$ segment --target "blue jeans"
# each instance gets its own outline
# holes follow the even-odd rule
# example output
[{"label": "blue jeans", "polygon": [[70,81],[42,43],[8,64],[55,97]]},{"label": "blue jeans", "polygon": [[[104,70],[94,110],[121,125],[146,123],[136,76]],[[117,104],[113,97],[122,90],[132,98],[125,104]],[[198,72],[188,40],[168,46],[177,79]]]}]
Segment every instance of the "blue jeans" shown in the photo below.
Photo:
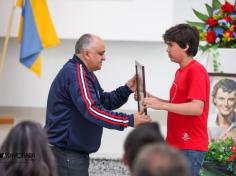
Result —
[{"label": "blue jeans", "polygon": [[199,173],[203,163],[206,152],[195,150],[181,150],[181,151],[186,157],[189,162],[190,166],[191,176],[199,176]]},{"label": "blue jeans", "polygon": [[88,154],[71,151],[52,146],[51,148],[53,152],[56,159],[56,161],[58,176],[88,176],[89,160],[89,156]]}]

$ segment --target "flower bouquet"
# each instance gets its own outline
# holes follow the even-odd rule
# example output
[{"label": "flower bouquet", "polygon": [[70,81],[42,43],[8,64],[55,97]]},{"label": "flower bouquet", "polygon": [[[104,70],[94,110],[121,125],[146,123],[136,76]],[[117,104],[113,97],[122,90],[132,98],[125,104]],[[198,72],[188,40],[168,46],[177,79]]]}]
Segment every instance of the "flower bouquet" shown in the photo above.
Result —
[{"label": "flower bouquet", "polygon": [[202,41],[199,47],[203,52],[208,51],[212,54],[213,58],[213,65],[214,71],[219,71],[220,62],[219,61],[219,52],[216,50],[219,48],[236,48],[236,0],[235,0],[233,4],[228,1],[227,0],[222,3],[218,0],[212,0],[212,5],[206,4],[205,5],[207,10],[207,14],[204,14],[194,9],[193,10],[194,14],[201,20],[201,22],[197,22],[187,21],[189,24],[194,26],[199,30],[200,34],[200,41]]},{"label": "flower bouquet", "polygon": [[194,9],[193,10],[194,14],[203,22],[192,22],[188,21],[188,23],[194,26],[199,30],[200,34],[200,39],[201,41],[205,41],[205,45],[201,45],[201,49],[205,50],[209,48],[215,47],[216,48],[236,48],[236,0],[233,5],[230,2],[226,1],[222,4],[219,0],[213,0],[212,2],[212,6],[205,4],[205,5],[207,9],[208,15],[202,13]]}]

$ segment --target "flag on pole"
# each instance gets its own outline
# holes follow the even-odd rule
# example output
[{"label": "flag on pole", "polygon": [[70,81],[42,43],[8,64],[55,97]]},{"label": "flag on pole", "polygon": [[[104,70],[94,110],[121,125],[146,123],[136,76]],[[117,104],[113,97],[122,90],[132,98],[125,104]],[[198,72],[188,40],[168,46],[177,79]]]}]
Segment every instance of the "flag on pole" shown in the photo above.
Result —
[{"label": "flag on pole", "polygon": [[24,65],[30,69],[39,77],[41,73],[41,51],[45,48],[47,48],[58,45],[60,42],[58,38],[52,22],[50,16],[46,1],[47,0],[17,0],[17,6],[22,8],[22,13],[18,38],[21,44],[20,53],[20,62]]}]

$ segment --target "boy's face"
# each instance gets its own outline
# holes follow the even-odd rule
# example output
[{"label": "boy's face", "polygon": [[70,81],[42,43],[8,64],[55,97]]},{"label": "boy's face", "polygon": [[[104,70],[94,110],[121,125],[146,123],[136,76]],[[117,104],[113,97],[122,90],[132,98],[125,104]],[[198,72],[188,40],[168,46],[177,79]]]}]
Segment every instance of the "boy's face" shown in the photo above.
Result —
[{"label": "boy's face", "polygon": [[187,52],[186,54],[186,49],[181,48],[176,42],[166,42],[167,46],[167,50],[166,50],[171,61],[177,63],[181,63],[181,61],[182,61],[185,56],[186,58]]}]

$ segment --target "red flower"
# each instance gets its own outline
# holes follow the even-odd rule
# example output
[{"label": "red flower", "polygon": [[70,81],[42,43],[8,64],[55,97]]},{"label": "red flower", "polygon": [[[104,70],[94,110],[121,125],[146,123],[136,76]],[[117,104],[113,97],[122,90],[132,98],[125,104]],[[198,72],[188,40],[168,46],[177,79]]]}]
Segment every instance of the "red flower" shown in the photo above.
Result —
[{"label": "red flower", "polygon": [[225,36],[227,37],[225,38],[233,38],[234,36],[232,31],[230,30],[225,30],[224,34],[222,35]]},{"label": "red flower", "polygon": [[218,24],[217,20],[212,19],[214,18],[209,17],[207,20],[207,24],[208,23],[210,27],[213,27],[217,25]]},{"label": "red flower", "polygon": [[235,24],[233,25],[232,26],[234,31],[236,31],[236,24]]},{"label": "red flower", "polygon": [[230,152],[236,152],[236,144],[234,144],[234,145],[230,147]]},{"label": "red flower", "polygon": [[223,12],[229,12],[229,13],[234,11],[234,6],[227,1],[226,1],[224,5],[223,4],[221,8]]},{"label": "red flower", "polygon": [[213,44],[215,42],[216,36],[215,32],[213,31],[209,31],[207,34],[206,39],[209,43]]},{"label": "red flower", "polygon": [[229,161],[233,161],[236,157],[236,144],[230,148],[230,151],[234,153],[226,160]]},{"label": "red flower", "polygon": [[226,16],[222,18],[228,22],[231,22],[232,20],[233,19],[229,16]]},{"label": "red flower", "polygon": [[236,153],[232,154],[227,160],[228,161],[233,161],[236,157]]}]

